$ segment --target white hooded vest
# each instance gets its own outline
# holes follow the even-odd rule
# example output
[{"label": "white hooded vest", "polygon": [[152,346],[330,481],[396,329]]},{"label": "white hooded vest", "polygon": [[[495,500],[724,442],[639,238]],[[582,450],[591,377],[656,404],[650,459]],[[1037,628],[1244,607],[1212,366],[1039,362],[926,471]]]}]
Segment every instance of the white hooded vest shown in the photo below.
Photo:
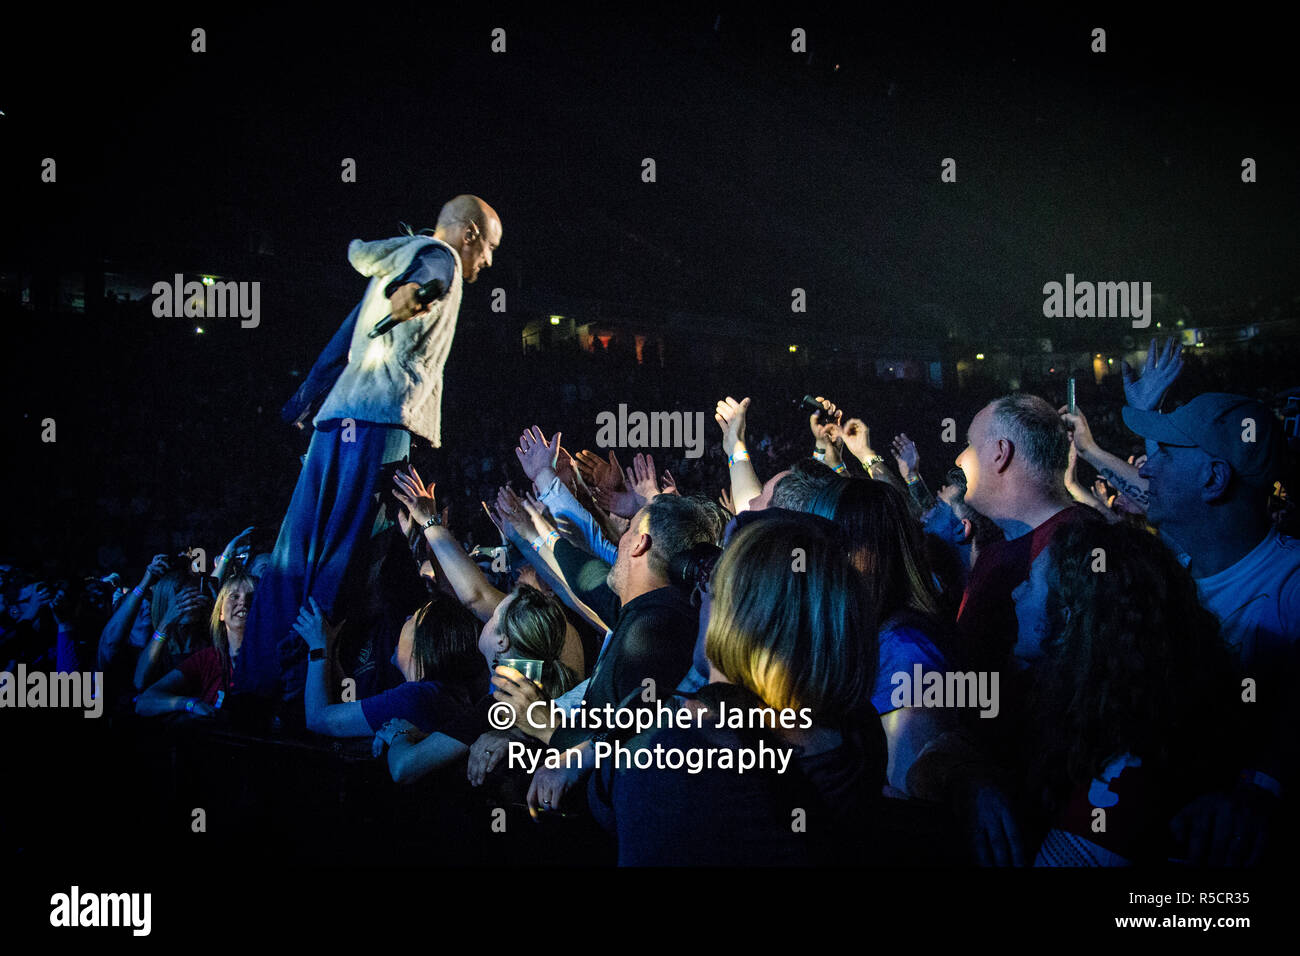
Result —
[{"label": "white hooded vest", "polygon": [[[349,261],[358,272],[371,277],[351,339],[347,364],[312,423],[350,418],[356,421],[402,427],[439,447],[443,372],[455,332],[462,291],[462,272],[459,256],[450,245],[428,236],[406,236],[370,242],[351,241],[348,251]],[[409,267],[417,252],[434,243],[450,251],[455,265],[452,285],[444,297],[432,303],[429,313],[402,322],[380,338],[368,339],[368,333],[391,312],[384,288]]]}]

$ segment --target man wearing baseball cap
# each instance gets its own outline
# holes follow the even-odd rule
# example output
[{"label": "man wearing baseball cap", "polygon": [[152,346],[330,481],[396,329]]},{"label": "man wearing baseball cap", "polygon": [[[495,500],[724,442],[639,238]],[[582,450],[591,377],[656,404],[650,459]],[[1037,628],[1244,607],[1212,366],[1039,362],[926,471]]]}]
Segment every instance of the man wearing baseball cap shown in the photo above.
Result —
[{"label": "man wearing baseball cap", "polygon": [[1225,642],[1240,660],[1244,703],[1254,726],[1242,743],[1243,770],[1237,788],[1229,794],[1206,794],[1180,812],[1173,820],[1174,835],[1187,843],[1189,861],[1233,865],[1257,858],[1278,818],[1278,798],[1295,785],[1297,700],[1300,665],[1300,540],[1279,533],[1269,520],[1268,499],[1282,464],[1283,444],[1280,425],[1265,405],[1240,395],[1206,392],[1169,414],[1126,406],[1122,415],[1129,428],[1146,439],[1147,459],[1138,474],[1148,482],[1148,519],[1178,551],[1197,585],[1201,604],[1220,619]]},{"label": "man wearing baseball cap", "polygon": [[1281,426],[1267,407],[1246,397],[1223,393],[1204,393],[1167,415],[1126,405],[1122,415],[1129,428],[1146,439],[1148,456],[1138,474],[1148,482],[1148,520],[1182,553],[1185,566],[1196,580],[1202,604],[1220,617],[1225,639],[1248,672],[1256,672],[1279,653],[1290,652],[1300,635],[1300,541],[1278,533],[1269,518],[1268,500],[1282,463]]}]

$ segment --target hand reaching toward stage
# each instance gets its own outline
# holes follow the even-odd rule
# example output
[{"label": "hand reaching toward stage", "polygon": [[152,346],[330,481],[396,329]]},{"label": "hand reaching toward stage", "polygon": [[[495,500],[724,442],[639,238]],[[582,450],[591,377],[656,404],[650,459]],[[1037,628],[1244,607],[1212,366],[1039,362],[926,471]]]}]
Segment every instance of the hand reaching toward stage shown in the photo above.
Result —
[{"label": "hand reaching toward stage", "polygon": [[437,511],[434,495],[435,484],[431,483],[426,487],[412,465],[408,465],[405,471],[399,469],[394,476],[394,495],[408,510],[417,527],[422,528]]},{"label": "hand reaching toward stage", "polygon": [[557,432],[548,444],[538,425],[524,431],[520,438],[520,443],[515,452],[528,479],[535,482],[540,474],[547,469],[554,471],[558,461],[561,433]]},{"label": "hand reaching toward stage", "polygon": [[575,461],[568,451],[561,447],[557,451],[555,470],[562,483],[572,492],[576,492],[580,476]]},{"label": "hand reaching toward stage", "polygon": [[512,526],[517,533],[526,541],[531,540],[535,533],[531,520],[523,508],[519,499],[512,489],[507,486],[499,487],[496,503],[498,515]]},{"label": "hand reaching toward stage", "polygon": [[623,470],[613,449],[608,454],[608,460],[602,458],[587,449],[578,453],[576,460],[577,469],[591,489],[602,488],[612,491],[623,490]]},{"label": "hand reaching toward stage", "polygon": [[536,533],[545,539],[555,528],[547,518],[545,514],[545,507],[529,492],[521,502],[522,508],[530,520]]},{"label": "hand reaching toward stage", "polygon": [[642,505],[657,496],[660,492],[655,473],[653,457],[647,454],[637,454],[634,458],[632,467],[627,472],[628,484],[631,489],[638,497]]},{"label": "hand reaching toward stage", "polygon": [[681,495],[674,477],[666,468],[661,477],[661,493],[666,494]]}]

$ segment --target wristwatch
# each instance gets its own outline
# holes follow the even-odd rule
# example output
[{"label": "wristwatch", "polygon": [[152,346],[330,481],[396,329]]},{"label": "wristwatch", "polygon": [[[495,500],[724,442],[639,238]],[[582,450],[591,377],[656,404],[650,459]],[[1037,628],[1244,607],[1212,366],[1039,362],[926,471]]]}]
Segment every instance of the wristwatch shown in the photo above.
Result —
[{"label": "wristwatch", "polygon": [[312,662],[323,661],[326,656],[326,652],[324,648],[315,648],[310,650],[308,657],[308,660]]}]

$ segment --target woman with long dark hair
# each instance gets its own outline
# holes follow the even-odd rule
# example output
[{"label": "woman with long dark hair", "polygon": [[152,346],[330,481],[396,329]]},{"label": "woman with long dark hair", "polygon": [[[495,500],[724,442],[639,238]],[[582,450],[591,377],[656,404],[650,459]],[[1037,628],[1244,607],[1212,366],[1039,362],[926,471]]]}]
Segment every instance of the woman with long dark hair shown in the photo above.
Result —
[{"label": "woman with long dark hair", "polygon": [[832,520],[847,533],[852,563],[859,570],[868,602],[878,610],[876,678],[869,695],[881,718],[889,744],[889,782],[897,791],[908,793],[907,776],[914,760],[930,742],[959,723],[955,715],[938,709],[911,707],[912,695],[906,691],[915,683],[918,665],[922,674],[943,672],[949,669],[952,645],[939,594],[926,557],[920,527],[911,515],[905,497],[885,482],[863,478],[838,478],[823,488],[811,503],[809,511]]},{"label": "woman with long dark hair", "polygon": [[[560,697],[577,683],[580,676],[560,659],[565,647],[566,620],[557,599],[527,585],[520,585],[499,603],[478,638],[483,693],[454,728],[440,727],[426,736],[427,728],[417,727],[401,719],[390,720],[377,730],[376,752],[381,742],[389,746],[388,762],[393,779],[399,783],[410,783],[465,756],[474,740],[490,727],[486,710],[493,702],[486,684],[489,673],[499,659],[510,657],[542,661],[541,675],[537,682],[550,700]],[[528,679],[507,667],[502,670],[519,676],[513,678],[496,673],[496,681]]]},{"label": "woman with long dark hair", "polygon": [[1066,529],[1052,543],[1048,617],[1053,633],[1044,644],[1045,657],[1031,669],[1022,763],[1031,822],[1044,837],[1037,858],[1038,865],[1115,865],[1168,858],[1169,820],[1192,797],[1217,790],[1231,781],[1230,747],[1238,745],[1233,715],[1241,693],[1221,638],[1218,620],[1198,602],[1195,582],[1170,551],[1149,533],[1121,524],[1097,524]]},{"label": "woman with long dark hair", "polygon": [[354,701],[331,702],[327,675],[330,655],[339,627],[329,624],[314,601],[302,609],[294,628],[310,648],[308,678],[303,697],[308,730],[335,737],[367,736],[376,732],[388,721],[399,717],[425,733],[454,726],[465,719],[475,701],[487,694],[487,672],[478,647],[479,629],[476,617],[451,597],[437,591],[429,602],[408,617],[401,631],[392,661],[405,678],[405,682],[382,693]]}]

